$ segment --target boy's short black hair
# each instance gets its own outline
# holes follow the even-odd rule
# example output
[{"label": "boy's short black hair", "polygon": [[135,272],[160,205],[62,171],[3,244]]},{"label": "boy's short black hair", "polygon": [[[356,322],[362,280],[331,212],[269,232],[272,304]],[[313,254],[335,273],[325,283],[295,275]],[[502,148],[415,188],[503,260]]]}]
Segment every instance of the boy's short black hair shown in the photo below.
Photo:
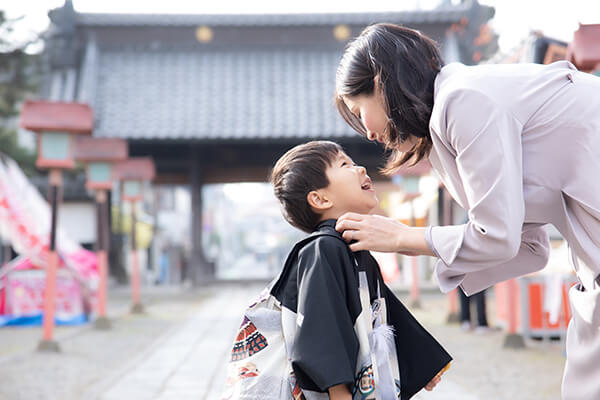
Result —
[{"label": "boy's short black hair", "polygon": [[295,147],[284,154],[276,163],[271,174],[270,180],[274,187],[275,195],[282,205],[282,212],[286,220],[292,225],[306,232],[312,232],[320,221],[320,216],[312,209],[307,200],[308,193],[328,186],[329,182],[326,173],[326,169],[331,166],[336,156],[344,150],[336,143],[329,141],[312,141]]}]

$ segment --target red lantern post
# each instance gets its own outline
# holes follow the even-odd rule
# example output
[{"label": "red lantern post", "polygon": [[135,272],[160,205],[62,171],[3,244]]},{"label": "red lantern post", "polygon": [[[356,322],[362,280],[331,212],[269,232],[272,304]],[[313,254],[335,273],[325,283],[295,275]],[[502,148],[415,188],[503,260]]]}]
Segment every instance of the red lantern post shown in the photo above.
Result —
[{"label": "red lantern post", "polygon": [[34,131],[37,135],[38,150],[37,167],[43,169],[49,169],[49,199],[51,206],[51,222],[49,242],[49,251],[46,268],[46,283],[44,299],[43,324],[43,337],[38,347],[38,351],[60,351],[58,343],[53,340],[54,320],[56,289],[56,277],[59,259],[56,243],[57,215],[57,205],[61,202],[62,169],[74,168],[73,151],[74,134],[91,134],[93,127],[93,116],[91,108],[85,104],[43,101],[26,101],[22,108],[21,115],[21,126],[28,130]]},{"label": "red lantern post", "polygon": [[[417,309],[423,308],[420,301],[420,272],[418,256],[410,256],[411,264],[411,272],[412,278],[410,290],[410,308]],[[405,189],[406,192],[405,201],[409,202],[411,210],[410,217],[405,223],[410,226],[415,227],[420,226],[424,226],[424,221],[416,219],[414,208],[414,199],[421,195],[413,189],[412,191]],[[418,177],[411,179],[415,182],[418,182]],[[417,185],[414,182],[412,186]],[[410,187],[408,184],[404,187]]]},{"label": "red lantern post", "polygon": [[111,328],[110,320],[106,316],[108,262],[108,251],[109,233],[108,229],[109,215],[107,193],[112,187],[114,177],[113,170],[113,163],[127,159],[128,153],[128,147],[127,142],[121,139],[95,138],[80,138],[76,141],[75,152],[76,160],[86,163],[86,187],[96,191],[97,215],[97,254],[100,279],[98,291],[98,315],[95,321],[95,329],[105,330]]},{"label": "red lantern post", "polygon": [[143,313],[144,309],[140,297],[140,273],[139,262],[137,252],[135,229],[136,225],[136,202],[143,200],[142,186],[143,182],[154,179],[155,173],[155,168],[153,160],[147,157],[141,157],[137,158],[130,158],[115,165],[115,175],[122,183],[122,200],[131,202],[131,218],[132,222],[131,229],[131,252],[132,266],[131,273],[132,295],[132,313]]},{"label": "red lantern post", "polygon": [[506,348],[518,349],[526,347],[523,336],[517,332],[517,315],[519,312],[519,304],[517,303],[517,299],[519,288],[516,279],[510,279],[507,283],[507,296],[508,328],[508,332],[505,337],[504,346]]},{"label": "red lantern post", "polygon": [[[442,196],[442,207],[443,205],[442,214],[443,218],[442,225],[449,225],[453,224],[453,201],[448,192],[445,188],[439,191],[440,196]],[[447,318],[447,323],[458,323],[460,320],[457,309],[457,304],[458,290],[463,290],[459,288],[454,289],[447,294],[448,304],[449,308]],[[440,186],[441,189],[444,186]]]}]

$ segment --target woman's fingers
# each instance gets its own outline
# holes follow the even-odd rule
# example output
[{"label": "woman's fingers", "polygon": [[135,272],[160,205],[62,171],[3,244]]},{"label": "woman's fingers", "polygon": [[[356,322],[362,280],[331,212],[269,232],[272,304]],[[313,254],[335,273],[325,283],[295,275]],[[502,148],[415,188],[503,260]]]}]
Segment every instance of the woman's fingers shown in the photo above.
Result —
[{"label": "woman's fingers", "polygon": [[[344,239],[349,243],[356,241],[351,248],[353,251],[362,250],[367,250],[385,252],[400,252],[404,251],[399,242],[401,238],[402,231],[406,226],[397,221],[390,218],[378,215],[372,215],[352,213],[347,213],[338,219],[336,226],[336,230],[341,233]],[[406,251],[411,251],[407,248]]]},{"label": "woman's fingers", "polygon": [[354,236],[357,231],[351,230],[344,230],[340,232],[342,232],[342,238],[348,242],[349,242],[353,240],[357,240],[354,237]]},{"label": "woman's fingers", "polygon": [[365,245],[361,242],[357,242],[349,245],[350,250],[353,252],[364,250],[366,250],[367,249]]},{"label": "woman's fingers", "polygon": [[354,251],[364,250],[368,247],[364,245],[366,244],[361,240],[362,236],[359,230],[343,230],[342,233],[342,237],[349,245],[351,251],[356,252]]},{"label": "woman's fingers", "polygon": [[338,219],[335,228],[338,232],[342,232],[349,229],[357,229],[359,226],[359,224],[362,220],[362,215],[354,213],[347,213]]},{"label": "woman's fingers", "polygon": [[335,229],[340,233],[353,230],[353,231],[361,229],[361,222],[353,220],[344,220],[342,221],[338,221]]}]

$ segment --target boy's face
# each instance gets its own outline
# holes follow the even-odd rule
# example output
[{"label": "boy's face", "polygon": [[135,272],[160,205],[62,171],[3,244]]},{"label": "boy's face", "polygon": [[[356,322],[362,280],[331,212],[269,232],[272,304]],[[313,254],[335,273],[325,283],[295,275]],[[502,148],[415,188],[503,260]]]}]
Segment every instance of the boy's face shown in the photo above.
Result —
[{"label": "boy's face", "polygon": [[329,181],[329,185],[321,190],[326,197],[333,203],[331,211],[340,216],[344,213],[351,212],[366,214],[370,212],[377,206],[378,202],[370,177],[368,176],[364,167],[355,165],[351,158],[342,151],[335,158],[327,169],[326,174]]}]

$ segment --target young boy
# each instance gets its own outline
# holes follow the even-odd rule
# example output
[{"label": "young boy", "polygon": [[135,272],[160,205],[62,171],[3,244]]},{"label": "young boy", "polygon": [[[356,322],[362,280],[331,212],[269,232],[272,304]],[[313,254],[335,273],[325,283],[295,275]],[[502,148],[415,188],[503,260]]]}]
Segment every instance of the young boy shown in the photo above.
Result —
[{"label": "young boy", "polygon": [[[370,213],[379,203],[365,168],[355,165],[336,142],[316,141],[294,147],[279,159],[272,172],[271,178],[276,196],[280,201],[285,219],[294,226],[306,232],[322,234],[302,247],[291,267],[270,293],[282,304],[284,334],[292,338],[287,344],[294,374],[298,384],[307,399],[375,399],[373,386],[379,399],[408,399],[423,388],[431,389],[439,382],[441,371],[451,362],[451,357],[439,344],[412,316],[384,283],[377,263],[367,251],[352,253],[340,234],[334,229],[336,219],[346,212]],[[368,318],[368,326],[365,333],[365,328],[361,318]],[[362,304],[370,304],[370,310],[365,310],[360,301],[363,294]]]}]

